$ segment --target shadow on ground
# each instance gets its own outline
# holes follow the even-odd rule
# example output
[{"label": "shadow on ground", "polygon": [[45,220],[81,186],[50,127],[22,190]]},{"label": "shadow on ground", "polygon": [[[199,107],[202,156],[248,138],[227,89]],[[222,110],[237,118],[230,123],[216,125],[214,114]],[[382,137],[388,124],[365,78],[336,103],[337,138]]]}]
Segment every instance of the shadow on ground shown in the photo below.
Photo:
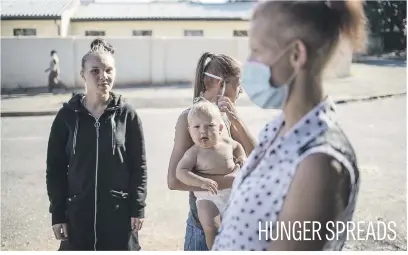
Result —
[{"label": "shadow on ground", "polygon": [[363,64],[368,65],[373,65],[383,67],[406,67],[406,59],[372,59],[368,58],[366,59],[361,59],[353,61],[353,63]]},{"label": "shadow on ground", "polygon": [[44,91],[24,91],[18,90],[20,91],[15,91],[7,93],[2,92],[1,96],[1,100],[3,100],[19,98],[31,97],[49,95],[62,95],[60,94],[66,95],[71,94],[75,91],[71,90],[63,91],[65,90],[59,91],[55,91],[52,93],[48,92],[48,90]]},{"label": "shadow on ground", "polygon": [[[54,90],[52,93],[48,91],[48,88],[34,88],[32,89],[24,89],[6,90],[2,90],[1,97],[2,100],[29,97],[48,95],[66,95],[76,93],[80,93],[84,90],[79,88],[62,89]],[[114,87],[113,91],[119,91],[126,92],[127,90],[148,89],[157,89],[161,88],[172,89],[176,89],[174,90],[181,89],[190,88],[193,86],[188,83],[184,83],[180,84],[165,84],[161,85],[152,84],[130,85],[125,85],[118,87]]]}]

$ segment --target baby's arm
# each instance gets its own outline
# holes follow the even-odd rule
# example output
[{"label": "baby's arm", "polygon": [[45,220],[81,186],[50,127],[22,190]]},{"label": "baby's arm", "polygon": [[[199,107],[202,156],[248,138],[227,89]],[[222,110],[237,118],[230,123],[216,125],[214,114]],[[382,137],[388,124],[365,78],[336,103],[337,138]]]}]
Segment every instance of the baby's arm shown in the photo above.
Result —
[{"label": "baby's arm", "polygon": [[192,172],[192,170],[195,166],[197,162],[197,158],[198,148],[197,146],[193,146],[187,150],[182,158],[179,162],[176,171],[176,176],[179,180],[187,185],[198,187],[205,189],[210,188],[207,186],[214,186],[215,190],[217,185],[216,185],[214,181],[200,176]]},{"label": "baby's arm", "polygon": [[233,141],[233,154],[236,159],[236,163],[240,165],[242,168],[243,163],[245,162],[247,158],[246,153],[242,145],[239,143],[235,141]]}]

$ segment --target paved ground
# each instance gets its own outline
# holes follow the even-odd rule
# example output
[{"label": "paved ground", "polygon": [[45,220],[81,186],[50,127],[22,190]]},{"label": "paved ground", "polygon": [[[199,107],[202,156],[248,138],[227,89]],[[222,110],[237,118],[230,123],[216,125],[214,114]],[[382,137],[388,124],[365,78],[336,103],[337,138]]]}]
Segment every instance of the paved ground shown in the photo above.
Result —
[{"label": "paved ground", "polygon": [[[378,220],[395,221],[397,225],[397,239],[392,242],[375,241],[371,240],[348,243],[346,249],[359,250],[407,250],[406,175],[406,96],[367,102],[345,104],[338,106],[340,120],[353,143],[357,152],[362,174],[362,183],[355,220]],[[57,244],[52,235],[48,210],[48,200],[45,187],[45,154],[50,125],[53,117],[2,118],[1,143],[1,235],[1,250],[57,250]],[[141,233],[141,243],[144,250],[181,250],[188,207],[186,193],[167,190],[166,179],[167,166],[173,142],[175,120],[182,110],[180,107],[169,109],[139,109],[143,122],[147,144],[147,157],[149,173],[149,191],[147,201],[147,220]],[[254,107],[240,107],[239,112],[252,133],[256,135],[266,122],[275,114],[271,111],[264,111]],[[389,79],[397,79],[391,74],[385,74],[383,86],[398,86],[396,81],[385,82]],[[398,82],[405,87],[405,79]]]},{"label": "paved ground", "polygon": [[[324,82],[326,91],[336,100],[348,100],[352,98],[368,97],[402,93],[406,92],[406,70],[404,61],[378,61],[371,64],[353,64],[351,70],[351,76],[346,78],[327,80]],[[192,87],[185,84],[168,87],[116,89],[117,92],[125,96],[131,104],[138,108],[157,108],[180,107],[186,107],[190,105],[192,101]],[[48,111],[51,115],[61,107],[62,103],[70,99],[71,93],[58,95],[44,94],[25,96],[27,95],[2,95],[1,108],[1,114],[15,112],[43,112]],[[238,104],[242,106],[250,106],[252,104],[244,94]]]}]

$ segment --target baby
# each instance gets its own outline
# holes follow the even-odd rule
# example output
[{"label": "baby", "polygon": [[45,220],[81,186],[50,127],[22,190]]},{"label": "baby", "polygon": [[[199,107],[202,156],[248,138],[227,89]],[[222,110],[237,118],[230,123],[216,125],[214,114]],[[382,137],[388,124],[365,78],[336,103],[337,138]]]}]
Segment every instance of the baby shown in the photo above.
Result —
[{"label": "baby", "polygon": [[[197,203],[198,217],[205,233],[206,242],[209,249],[212,247],[217,231],[217,227],[215,221],[225,208],[231,189],[226,189],[218,191],[217,183],[211,179],[202,177],[192,172],[208,175],[226,175],[232,172],[243,163],[246,158],[245,152],[241,144],[228,137],[222,137],[221,132],[224,126],[221,113],[216,105],[206,101],[195,103],[189,112],[188,117],[189,132],[195,145],[188,149],[177,166],[176,175],[179,180],[188,185],[199,187],[209,191],[196,191],[194,193],[197,198]],[[233,161],[235,156],[236,162]]]}]

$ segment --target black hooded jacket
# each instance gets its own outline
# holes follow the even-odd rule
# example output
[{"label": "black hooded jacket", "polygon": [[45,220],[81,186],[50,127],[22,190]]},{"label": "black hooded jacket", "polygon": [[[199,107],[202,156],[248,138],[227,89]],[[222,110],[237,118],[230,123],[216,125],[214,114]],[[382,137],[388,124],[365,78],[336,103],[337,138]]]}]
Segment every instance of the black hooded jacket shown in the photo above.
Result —
[{"label": "black hooded jacket", "polygon": [[126,249],[130,227],[130,217],[144,218],[147,176],[144,139],[141,121],[134,109],[124,101],[122,97],[111,93],[111,100],[105,111],[99,119],[95,119],[82,104],[83,94],[77,94],[59,110],[52,125],[48,145],[46,180],[52,218],[52,224],[61,223],[67,223],[71,249],[87,250],[92,249],[110,249],[119,250]]}]

